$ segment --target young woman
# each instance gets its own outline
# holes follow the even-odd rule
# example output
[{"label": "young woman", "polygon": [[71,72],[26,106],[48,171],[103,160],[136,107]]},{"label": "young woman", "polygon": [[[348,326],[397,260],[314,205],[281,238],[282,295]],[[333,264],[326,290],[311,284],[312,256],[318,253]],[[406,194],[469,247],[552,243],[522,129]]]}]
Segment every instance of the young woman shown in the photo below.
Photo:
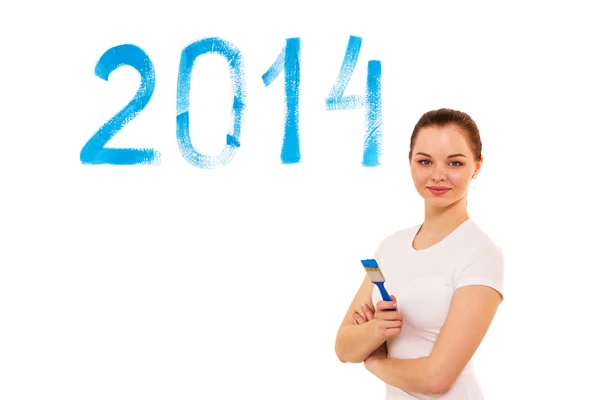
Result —
[{"label": "young woman", "polygon": [[425,202],[424,223],[392,233],[381,242],[374,255],[386,279],[385,284],[393,302],[382,301],[379,291],[366,276],[351,304],[338,331],[335,347],[336,354],[342,362],[363,363],[367,370],[386,383],[386,400],[412,399],[481,400],[483,396],[471,363],[471,358],[482,341],[503,298],[504,260],[502,252],[469,216],[467,210],[467,194],[470,182],[479,173],[483,159],[481,153],[482,147],[478,127],[466,113],[448,109],[440,109],[425,113],[417,123],[411,137],[409,159],[414,186]]}]

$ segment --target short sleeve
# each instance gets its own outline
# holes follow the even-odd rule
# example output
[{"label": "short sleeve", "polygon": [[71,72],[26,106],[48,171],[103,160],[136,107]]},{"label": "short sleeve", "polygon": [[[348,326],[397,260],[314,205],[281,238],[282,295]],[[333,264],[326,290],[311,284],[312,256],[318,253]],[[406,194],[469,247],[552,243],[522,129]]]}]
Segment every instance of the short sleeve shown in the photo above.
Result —
[{"label": "short sleeve", "polygon": [[457,271],[454,277],[454,285],[455,289],[466,286],[473,285],[484,285],[492,288],[499,292],[504,300],[504,258],[502,250],[498,247],[494,245],[484,245],[477,249],[469,259],[465,266]]}]

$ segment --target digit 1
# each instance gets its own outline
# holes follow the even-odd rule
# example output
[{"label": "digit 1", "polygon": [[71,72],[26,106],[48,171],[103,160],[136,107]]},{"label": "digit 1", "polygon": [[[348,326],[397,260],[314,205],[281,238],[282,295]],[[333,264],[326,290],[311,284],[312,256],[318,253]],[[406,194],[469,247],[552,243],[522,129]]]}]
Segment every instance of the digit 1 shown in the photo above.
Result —
[{"label": "digit 1", "polygon": [[367,65],[366,113],[366,130],[364,147],[362,165],[367,167],[380,165],[379,158],[381,151],[381,132],[382,118],[381,95],[381,62],[378,60],[370,60]]},{"label": "digit 1", "polygon": [[377,60],[370,60],[367,65],[366,96],[356,95],[343,95],[354,71],[360,51],[362,39],[356,36],[350,36],[345,55],[338,75],[325,101],[327,110],[347,110],[365,107],[365,129],[362,166],[369,167],[380,165],[379,159],[381,152],[381,131],[382,119],[381,96],[381,62]]},{"label": "digit 1", "polygon": [[109,140],[127,124],[133,120],[146,106],[152,97],[155,85],[155,74],[153,65],[150,59],[142,49],[134,45],[124,44],[109,49],[101,56],[96,65],[95,70],[95,75],[106,81],[111,73],[122,66],[131,66],[140,74],[141,78],[139,88],[131,101],[101,127],[86,143],[80,151],[80,161],[84,164],[111,164],[115,165],[160,164],[160,153],[152,149],[110,148],[105,147]]},{"label": "digit 1", "polygon": [[[222,39],[213,37],[196,41],[188,45],[182,50],[179,69],[177,89],[176,133],[179,149],[185,160],[197,167],[207,169],[219,168],[229,163],[233,158],[237,149],[241,146],[239,141],[245,106],[245,88],[243,60],[241,52],[232,44]],[[232,131],[226,135],[226,145],[218,156],[200,154],[194,147],[190,140],[189,126],[189,99],[191,74],[196,58],[206,53],[214,53],[222,56],[228,61],[230,78],[232,85],[233,96],[232,111]]]},{"label": "digit 1", "polygon": [[287,164],[297,163],[301,160],[301,156],[299,138],[299,94],[300,72],[300,38],[288,38],[284,47],[273,64],[261,77],[266,88],[278,77],[282,70],[284,71],[285,93],[285,124],[284,128],[282,148],[280,156],[282,163]]}]

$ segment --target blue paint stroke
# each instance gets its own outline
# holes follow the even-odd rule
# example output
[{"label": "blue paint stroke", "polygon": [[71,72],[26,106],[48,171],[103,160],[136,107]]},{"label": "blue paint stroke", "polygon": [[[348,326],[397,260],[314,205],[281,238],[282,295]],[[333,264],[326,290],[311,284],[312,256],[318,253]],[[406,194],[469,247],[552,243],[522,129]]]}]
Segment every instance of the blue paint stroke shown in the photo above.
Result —
[{"label": "blue paint stroke", "polygon": [[345,110],[361,108],[364,104],[364,97],[359,95],[344,96],[345,91],[354,71],[360,51],[362,42],[362,38],[354,36],[350,37],[340,71],[326,99],[326,108],[329,110]]},{"label": "blue paint stroke", "polygon": [[106,81],[113,71],[123,66],[131,66],[139,73],[141,78],[140,85],[133,99],[122,109],[102,126],[87,142],[82,148],[80,154],[80,161],[84,164],[102,164],[123,165],[146,164],[160,164],[160,153],[152,149],[118,148],[106,148],[105,146],[111,138],[138,115],[146,106],[152,97],[155,85],[155,73],[153,64],[147,54],[140,48],[131,44],[124,44],[113,47],[105,52],[98,61],[95,68],[95,75]]},{"label": "blue paint stroke", "polygon": [[288,38],[284,47],[273,64],[262,76],[263,82],[267,88],[284,70],[285,92],[285,120],[282,147],[280,157],[283,164],[291,164],[300,162],[301,158],[299,134],[299,102],[300,68],[300,38]]},{"label": "blue paint stroke", "polygon": [[284,66],[285,56],[287,46],[287,42],[285,47],[283,48],[275,61],[267,71],[262,75],[262,79],[265,87],[271,86],[270,85],[278,76],[283,70]]},{"label": "blue paint stroke", "polygon": [[366,130],[362,165],[366,167],[371,167],[380,165],[379,159],[381,152],[381,129],[382,121],[381,88],[381,62],[378,60],[372,60],[368,62],[366,97]]},{"label": "blue paint stroke", "polygon": [[354,71],[360,51],[362,41],[361,37],[350,36],[340,71],[325,101],[327,110],[351,110],[365,106],[365,130],[362,165],[366,167],[380,166],[379,158],[381,153],[381,132],[382,118],[381,95],[381,61],[372,59],[368,63],[366,89],[365,96],[359,95],[344,95],[345,91]]},{"label": "blue paint stroke", "polygon": [[[231,43],[217,37],[211,37],[196,41],[183,48],[181,55],[177,86],[176,127],[176,133],[179,149],[184,159],[194,166],[205,169],[211,169],[223,167],[231,161],[240,145],[240,137],[246,96],[242,53]],[[223,56],[228,61],[230,78],[232,85],[233,98],[232,109],[232,131],[227,134],[225,146],[218,156],[201,154],[195,149],[190,139],[189,124],[189,99],[191,74],[196,58],[209,52]]]}]

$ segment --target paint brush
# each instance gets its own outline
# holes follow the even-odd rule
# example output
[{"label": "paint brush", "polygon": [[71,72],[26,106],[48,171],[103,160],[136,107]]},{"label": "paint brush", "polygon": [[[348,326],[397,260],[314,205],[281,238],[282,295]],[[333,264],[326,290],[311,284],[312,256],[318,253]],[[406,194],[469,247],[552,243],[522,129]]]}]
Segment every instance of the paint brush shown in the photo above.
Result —
[{"label": "paint brush", "polygon": [[[382,299],[385,301],[392,301],[392,299],[388,293],[384,285],[385,278],[375,259],[365,259],[361,260],[362,264],[365,269],[370,281],[378,287],[381,294]],[[394,307],[392,310],[396,310]]]}]

